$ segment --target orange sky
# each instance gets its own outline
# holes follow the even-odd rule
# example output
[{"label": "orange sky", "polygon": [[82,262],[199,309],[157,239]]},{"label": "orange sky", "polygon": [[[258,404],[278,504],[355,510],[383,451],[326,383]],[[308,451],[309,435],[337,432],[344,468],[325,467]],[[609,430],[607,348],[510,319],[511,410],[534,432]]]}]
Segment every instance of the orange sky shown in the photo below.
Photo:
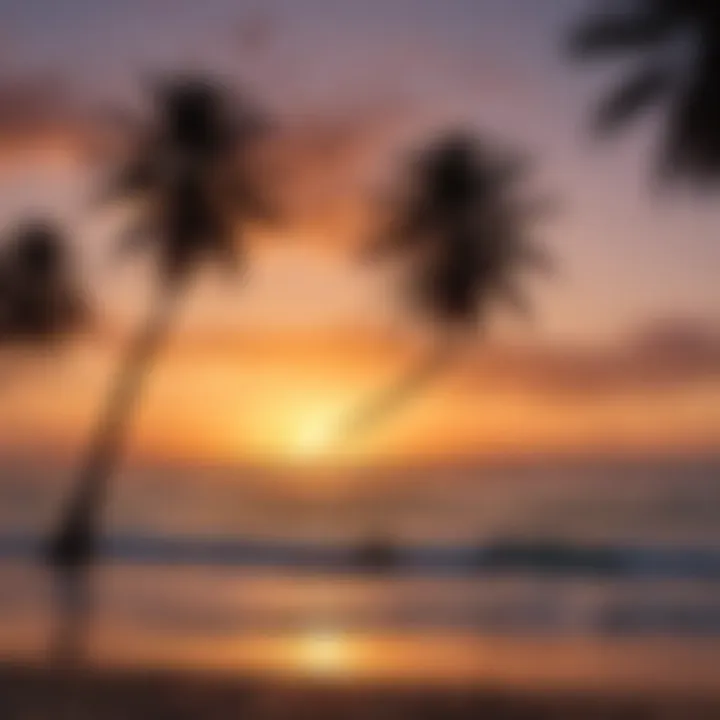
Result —
[{"label": "orange sky", "polygon": [[[363,328],[319,331],[305,329],[225,335],[181,329],[156,366],[133,431],[132,456],[166,461],[226,465],[266,462],[303,466],[333,462],[374,463],[456,462],[460,459],[513,458],[540,455],[648,455],[708,453],[720,447],[720,343],[703,345],[698,330],[694,350],[671,345],[683,328],[658,328],[608,348],[578,349],[495,343],[471,347],[444,376],[366,436],[347,444],[332,444],[332,429],[370,393],[384,387],[426,352],[426,341],[406,335],[380,334]],[[62,363],[40,358],[21,372],[6,363],[17,379],[6,391],[0,421],[1,452],[46,448],[69,449],[81,443],[116,364],[123,338],[104,338],[68,349]]]},{"label": "orange sky", "polygon": [[358,267],[351,253],[372,215],[377,194],[405,163],[408,151],[446,127],[461,126],[492,134],[537,156],[537,190],[560,200],[560,212],[537,235],[559,262],[559,277],[534,282],[529,290],[537,309],[535,322],[524,326],[504,318],[434,387],[360,443],[342,450],[345,458],[377,462],[554,453],[582,454],[708,452],[720,448],[719,252],[717,203],[680,195],[660,200],[648,191],[647,168],[653,133],[645,129],[609,153],[588,141],[585,119],[595,88],[560,56],[558,45],[574,3],[524,3],[415,0],[411,14],[401,0],[339,4],[269,0],[261,22],[228,0],[176,3],[171,19],[162,7],[130,0],[108,20],[102,3],[46,3],[42,13],[29,11],[29,3],[8,2],[13,31],[0,81],[0,227],[29,212],[46,212],[66,223],[81,255],[85,279],[99,303],[98,328],[85,343],[64,353],[62,362],[18,366],[0,355],[0,425],[0,448],[5,454],[79,447],[131,331],[143,317],[150,296],[147,264],[115,261],[114,248],[123,213],[92,206],[98,170],[88,162],[113,134],[105,109],[139,112],[141,79],[154,72],[193,64],[253,93],[253,98],[276,113],[276,126],[266,149],[289,220],[283,228],[253,239],[250,271],[243,281],[206,272],[181,310],[171,347],[159,362],[133,433],[133,453],[191,461],[241,463],[261,457],[307,464],[309,446],[372,389],[381,388],[425,350],[393,290],[393,269]]}]

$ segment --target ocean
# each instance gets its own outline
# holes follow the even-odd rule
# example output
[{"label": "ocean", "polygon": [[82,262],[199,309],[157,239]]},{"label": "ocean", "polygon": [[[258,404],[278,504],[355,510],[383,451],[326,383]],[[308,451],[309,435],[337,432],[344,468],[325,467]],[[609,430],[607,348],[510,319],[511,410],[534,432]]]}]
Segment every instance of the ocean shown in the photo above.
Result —
[{"label": "ocean", "polygon": [[[720,463],[677,461],[664,464],[636,462],[392,471],[317,478],[305,470],[301,480],[282,477],[268,491],[269,475],[254,473],[244,484],[228,470],[200,475],[165,472],[125,473],[112,504],[100,560],[87,583],[87,650],[97,662],[172,665],[297,674],[335,674],[447,682],[480,680],[504,683],[579,685],[663,685],[680,688],[720,688]],[[64,489],[60,483],[49,492],[41,473],[13,474],[0,482],[0,657],[40,657],[50,649],[63,615],[59,579],[38,561],[48,516]]]}]

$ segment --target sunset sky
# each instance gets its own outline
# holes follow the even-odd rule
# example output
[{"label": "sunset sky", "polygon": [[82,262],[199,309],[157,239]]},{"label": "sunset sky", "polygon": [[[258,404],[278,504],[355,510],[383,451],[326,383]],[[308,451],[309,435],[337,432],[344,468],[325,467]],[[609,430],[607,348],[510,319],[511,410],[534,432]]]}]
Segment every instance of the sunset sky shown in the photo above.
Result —
[{"label": "sunset sky", "polygon": [[428,340],[407,317],[392,290],[391,271],[355,264],[352,252],[373,214],[372,200],[415,147],[445,128],[468,127],[530,152],[536,160],[535,187],[558,201],[558,213],[536,232],[558,261],[557,277],[534,280],[528,287],[538,309],[532,324],[500,316],[490,337],[479,336],[455,368],[368,439],[340,451],[357,461],[445,462],[498,456],[711,453],[720,448],[720,223],[718,198],[655,186],[649,169],[656,138],[651,120],[611,144],[595,140],[587,129],[591,103],[613,74],[571,64],[563,50],[563,37],[587,4],[581,0],[263,0],[131,0],[111,4],[89,0],[0,0],[0,221],[4,227],[29,212],[55,213],[71,230],[82,255],[87,283],[102,304],[98,324],[88,336],[55,359],[23,364],[0,354],[0,456],[63,453],[79,445],[129,333],[147,305],[151,284],[143,261],[116,262],[110,249],[121,219],[114,209],[102,211],[91,200],[98,169],[89,161],[111,126],[109,107],[141,113],[143,84],[165,72],[193,67],[244,90],[277,119],[272,149],[281,169],[289,220],[282,228],[251,237],[251,269],[241,282],[208,270],[183,308],[171,344],[159,363],[133,435],[134,452],[160,460],[237,465],[270,457],[305,464],[313,439],[374,388],[383,386],[423,353]]}]

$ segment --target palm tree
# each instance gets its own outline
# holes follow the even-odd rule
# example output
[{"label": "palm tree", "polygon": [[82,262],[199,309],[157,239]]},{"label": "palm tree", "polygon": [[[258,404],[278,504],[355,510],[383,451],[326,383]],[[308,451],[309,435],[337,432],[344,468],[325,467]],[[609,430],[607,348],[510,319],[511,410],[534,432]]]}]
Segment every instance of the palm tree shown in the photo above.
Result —
[{"label": "palm tree", "polygon": [[434,144],[421,154],[411,172],[409,191],[397,205],[380,240],[371,247],[372,258],[398,254],[406,260],[411,271],[409,293],[413,307],[439,330],[436,349],[401,380],[363,405],[350,419],[344,431],[351,435],[368,429],[415,394],[445,370],[469,332],[485,322],[496,304],[504,302],[523,314],[529,313],[529,305],[517,284],[523,269],[547,267],[547,257],[528,238],[528,226],[538,208],[522,196],[521,185],[527,170],[525,162],[519,157],[493,148],[492,144],[462,133],[452,133]]},{"label": "palm tree", "polygon": [[53,344],[79,328],[87,317],[87,309],[66,240],[61,230],[46,220],[36,219],[22,222],[10,232],[0,248],[0,347],[32,347]]},{"label": "palm tree", "polygon": [[[35,219],[21,223],[11,231],[0,247],[0,348],[14,350],[53,349],[58,343],[84,326],[90,315],[65,236],[55,225],[45,220]],[[78,621],[82,619],[84,607],[79,594],[67,593],[62,606],[66,620],[58,643],[63,659],[73,654],[68,638],[80,636]]]},{"label": "palm tree", "polygon": [[638,0],[631,2],[617,0],[602,4],[603,12],[599,11],[578,25],[571,37],[570,50],[576,58],[594,60],[619,56],[632,65],[627,75],[600,104],[597,115],[599,130],[612,131],[652,108],[663,108],[663,128],[659,167],[662,174],[706,184],[720,180],[720,5],[714,0]]},{"label": "palm tree", "polygon": [[94,556],[103,501],[110,478],[121,453],[129,420],[154,359],[165,338],[178,301],[198,267],[211,259],[235,267],[238,263],[238,232],[244,225],[267,214],[267,208],[253,186],[248,155],[257,124],[247,108],[233,108],[227,96],[203,79],[185,78],[164,83],[156,91],[154,117],[129,158],[111,184],[110,195],[133,200],[139,208],[137,223],[123,240],[123,248],[153,250],[159,278],[156,300],[147,320],[131,344],[88,447],[73,494],[48,547],[50,564],[69,570],[86,568]]}]

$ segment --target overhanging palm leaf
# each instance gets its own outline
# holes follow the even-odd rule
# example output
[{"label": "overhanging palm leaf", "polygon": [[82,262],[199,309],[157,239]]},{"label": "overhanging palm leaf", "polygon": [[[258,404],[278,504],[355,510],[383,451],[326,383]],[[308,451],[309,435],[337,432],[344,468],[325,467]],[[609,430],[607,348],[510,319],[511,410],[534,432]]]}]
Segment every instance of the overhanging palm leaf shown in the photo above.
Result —
[{"label": "overhanging palm leaf", "polygon": [[598,4],[598,11],[578,26],[571,39],[570,48],[576,58],[591,60],[620,56],[635,66],[600,105],[597,115],[600,130],[613,130],[645,112],[660,106],[664,107],[663,134],[659,165],[664,176],[674,176],[703,183],[717,182],[720,177],[720,5],[714,0],[617,0]]},{"label": "overhanging palm leaf", "polygon": [[544,253],[530,242],[527,230],[537,208],[523,197],[522,186],[528,167],[520,158],[494,150],[489,144],[463,134],[452,134],[433,145],[421,155],[412,171],[407,195],[398,205],[387,229],[372,250],[375,257],[397,254],[406,260],[411,271],[409,289],[414,308],[441,331],[436,351],[394,385],[373,398],[351,417],[343,431],[351,435],[367,430],[409,399],[445,369],[458,350],[458,344],[468,333],[484,323],[495,305],[504,303],[524,314],[529,313],[529,305],[518,282],[523,270],[548,266],[548,260]]},{"label": "overhanging palm leaf", "polygon": [[48,548],[51,562],[63,568],[81,568],[88,564],[94,553],[100,521],[101,508],[107,485],[121,452],[129,420],[152,362],[165,337],[178,300],[196,270],[208,260],[235,265],[242,227],[267,211],[254,187],[246,156],[257,126],[246,108],[232,107],[227,96],[210,83],[197,79],[185,79],[162,84],[157,90],[153,117],[131,156],[111,183],[110,193],[133,201],[138,209],[136,225],[123,240],[124,249],[152,251],[158,270],[158,297],[147,323],[135,337],[90,443],[74,493]]}]

